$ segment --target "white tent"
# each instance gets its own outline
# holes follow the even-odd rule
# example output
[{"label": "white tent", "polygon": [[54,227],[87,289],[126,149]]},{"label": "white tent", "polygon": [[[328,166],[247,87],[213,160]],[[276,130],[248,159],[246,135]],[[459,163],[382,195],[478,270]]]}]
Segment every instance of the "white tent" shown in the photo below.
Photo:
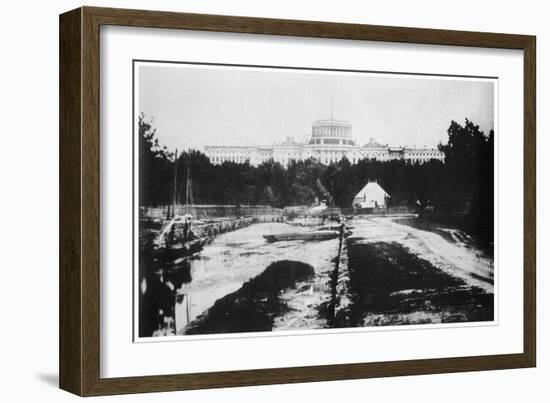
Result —
[{"label": "white tent", "polygon": [[382,208],[386,207],[386,201],[390,196],[378,183],[374,182],[368,182],[355,197],[353,201],[353,206],[360,208],[371,208],[380,207]]}]

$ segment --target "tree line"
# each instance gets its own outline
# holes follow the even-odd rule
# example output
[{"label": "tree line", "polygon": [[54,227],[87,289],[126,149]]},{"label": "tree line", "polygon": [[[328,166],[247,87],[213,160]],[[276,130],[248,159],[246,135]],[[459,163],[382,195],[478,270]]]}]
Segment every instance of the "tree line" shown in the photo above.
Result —
[{"label": "tree line", "polygon": [[445,153],[445,163],[435,160],[422,164],[396,160],[391,161],[361,160],[354,164],[345,158],[329,165],[324,165],[313,159],[293,162],[286,167],[274,161],[267,161],[258,166],[242,163],[225,162],[219,165],[212,164],[207,156],[196,150],[185,151],[179,154],[174,166],[175,154],[159,144],[153,124],[142,114],[139,118],[139,197],[141,207],[171,204],[174,198],[174,174],[177,168],[176,201],[183,204],[186,200],[187,176],[192,180],[193,201],[197,204],[268,205],[276,207],[311,205],[325,198],[340,208],[350,208],[354,197],[368,181],[377,181],[391,196],[389,203],[394,206],[411,206],[426,214],[441,220],[460,220],[492,242],[494,187],[494,131],[484,134],[477,125],[467,119],[463,125],[452,120],[447,131],[448,139],[446,144],[440,144],[439,149]]}]

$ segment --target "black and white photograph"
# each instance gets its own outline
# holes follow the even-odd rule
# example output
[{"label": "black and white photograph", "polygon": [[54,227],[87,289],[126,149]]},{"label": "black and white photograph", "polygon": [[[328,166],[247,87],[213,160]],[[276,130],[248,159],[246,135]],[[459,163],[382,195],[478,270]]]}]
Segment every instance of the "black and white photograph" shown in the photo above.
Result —
[{"label": "black and white photograph", "polygon": [[223,65],[175,61],[135,61],[133,68],[134,205],[130,206],[134,219],[134,315],[136,339],[199,335],[257,334],[350,329],[370,330],[416,326],[482,326],[497,321],[497,288],[495,264],[495,194],[498,78],[492,77],[449,76],[268,66]]}]

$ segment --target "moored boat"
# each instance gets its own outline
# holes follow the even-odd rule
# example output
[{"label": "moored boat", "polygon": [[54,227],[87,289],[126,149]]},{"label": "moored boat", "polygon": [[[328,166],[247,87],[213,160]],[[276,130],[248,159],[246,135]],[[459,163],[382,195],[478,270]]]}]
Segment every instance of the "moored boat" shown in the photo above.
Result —
[{"label": "moored boat", "polygon": [[171,261],[182,258],[188,257],[201,251],[203,247],[209,240],[209,236],[202,236],[201,231],[193,225],[193,216],[190,214],[184,214],[173,219],[167,224],[154,242],[154,254],[156,258],[166,261]]},{"label": "moored boat", "polygon": [[339,236],[340,232],[339,230],[322,230],[320,231],[302,232],[284,233],[278,234],[262,235],[268,242],[289,241],[301,240],[302,241],[319,241],[331,239],[335,238]]},{"label": "moored boat", "polygon": [[177,199],[177,150],[176,150],[174,163],[175,167],[174,174],[174,202],[173,207],[174,217],[169,221],[155,240],[153,244],[153,252],[156,259],[166,264],[178,264],[183,260],[201,251],[203,247],[210,239],[198,225],[202,223],[194,219],[192,214],[193,208],[192,188],[190,174],[190,168],[187,169],[187,174],[185,194],[184,215],[176,215]]},{"label": "moored boat", "polygon": [[286,220],[285,223],[289,225],[301,227],[317,227],[322,225],[322,221],[320,219],[314,218],[316,219],[305,219],[297,220],[299,219],[293,220]]}]

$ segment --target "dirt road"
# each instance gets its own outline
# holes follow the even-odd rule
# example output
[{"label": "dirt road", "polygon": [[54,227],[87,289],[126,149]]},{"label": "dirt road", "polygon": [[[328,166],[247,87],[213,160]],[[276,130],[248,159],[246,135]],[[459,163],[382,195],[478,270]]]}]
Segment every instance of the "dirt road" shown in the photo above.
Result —
[{"label": "dirt road", "polygon": [[[419,257],[428,261],[451,276],[460,278],[468,285],[478,287],[489,293],[493,293],[494,289],[493,278],[494,280],[493,260],[485,255],[482,251],[476,248],[470,236],[459,230],[444,228],[433,225],[433,231],[421,230],[411,226],[400,224],[394,217],[381,217],[358,219],[354,221],[353,237],[359,242],[397,242]],[[449,236],[442,236],[441,233],[447,233]]]},{"label": "dirt road", "polygon": [[340,305],[331,327],[377,326],[434,323],[491,321],[494,317],[494,275],[492,259],[475,246],[475,242],[466,234],[459,230],[439,227],[428,223],[423,225],[423,229],[417,228],[417,219],[408,222],[414,225],[400,224],[397,217],[366,217],[353,220],[353,235],[348,238],[346,243],[347,265],[340,274],[342,285],[338,296]]}]

